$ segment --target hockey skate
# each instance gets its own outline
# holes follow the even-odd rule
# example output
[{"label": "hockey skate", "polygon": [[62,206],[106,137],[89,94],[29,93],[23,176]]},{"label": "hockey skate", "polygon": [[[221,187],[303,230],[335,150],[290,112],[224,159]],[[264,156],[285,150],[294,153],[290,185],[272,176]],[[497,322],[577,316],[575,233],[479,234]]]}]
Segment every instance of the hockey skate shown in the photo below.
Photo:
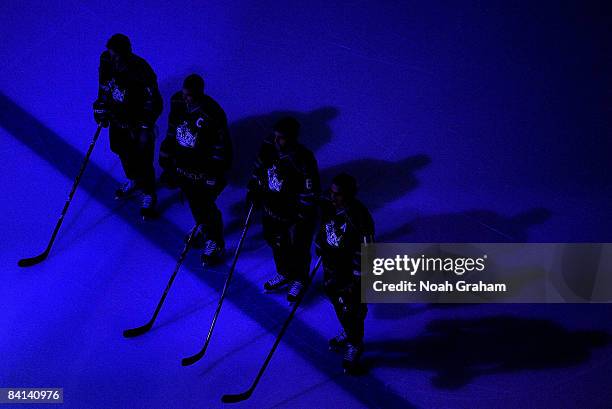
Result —
[{"label": "hockey skate", "polygon": [[136,182],[133,180],[129,179],[116,189],[115,194],[115,199],[118,200],[125,199],[131,196],[137,191]]},{"label": "hockey skate", "polygon": [[155,195],[148,194],[143,192],[141,199],[141,203],[140,214],[145,221],[155,218],[156,214],[155,209],[156,199]]},{"label": "hockey skate", "polygon": [[341,352],[346,348],[348,341],[346,335],[344,331],[341,331],[336,337],[332,338],[328,341],[329,349],[332,351],[337,352]]},{"label": "hockey skate", "polygon": [[346,348],[343,359],[343,364],[342,364],[345,374],[350,375],[356,375],[361,372],[361,368],[359,362],[360,357],[363,352],[363,345],[355,345],[350,343],[346,343]]},{"label": "hockey skate", "polygon": [[266,282],[264,283],[264,287],[265,291],[273,291],[282,287],[283,287],[289,283],[289,280],[287,279],[282,275],[278,273],[276,275]]},{"label": "hockey skate", "polygon": [[212,266],[218,264],[221,260],[224,253],[224,248],[220,246],[213,240],[207,240],[204,244],[203,249],[201,255],[201,260],[203,267],[207,267]]},{"label": "hockey skate", "polygon": [[291,303],[297,301],[298,298],[302,292],[304,288],[304,284],[302,282],[298,281],[292,281],[290,284],[289,290],[287,294],[287,301]]}]

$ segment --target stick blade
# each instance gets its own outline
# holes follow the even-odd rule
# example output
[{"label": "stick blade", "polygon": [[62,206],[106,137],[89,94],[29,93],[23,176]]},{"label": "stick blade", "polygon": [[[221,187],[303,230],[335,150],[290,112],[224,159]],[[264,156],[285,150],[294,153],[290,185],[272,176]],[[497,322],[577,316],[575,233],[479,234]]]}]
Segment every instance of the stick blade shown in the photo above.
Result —
[{"label": "stick blade", "polygon": [[122,335],[126,338],[130,338],[142,335],[143,334],[150,330],[151,326],[152,326],[151,323],[148,323],[142,326],[130,329],[124,330]]},{"label": "stick blade", "polygon": [[21,267],[28,267],[33,266],[43,261],[47,258],[48,253],[43,253],[39,255],[31,258],[25,258],[18,261],[18,266]]},{"label": "stick blade", "polygon": [[249,389],[248,391],[238,394],[227,394],[223,395],[221,399],[223,403],[235,403],[243,401],[249,398],[252,394],[253,390]]},{"label": "stick blade", "polygon": [[201,351],[194,355],[189,357],[183,358],[181,362],[182,366],[188,366],[192,365],[198,361],[203,357],[204,353],[205,352]]}]

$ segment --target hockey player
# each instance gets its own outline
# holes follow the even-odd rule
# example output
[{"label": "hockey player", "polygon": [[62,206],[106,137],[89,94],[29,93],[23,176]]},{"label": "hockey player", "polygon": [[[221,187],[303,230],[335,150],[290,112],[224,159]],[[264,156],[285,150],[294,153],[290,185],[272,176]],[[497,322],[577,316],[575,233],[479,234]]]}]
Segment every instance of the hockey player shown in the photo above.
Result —
[{"label": "hockey player", "polygon": [[363,350],[364,322],[367,312],[367,305],[361,303],[360,296],[361,244],[373,243],[374,223],[368,209],[356,198],[357,186],[354,177],[342,172],[333,179],[329,193],[329,199],[321,200],[321,223],[316,239],[316,253],[322,257],[325,291],[334,308],[343,330],[339,335],[329,341],[330,350],[344,351],[343,367],[348,374],[355,373],[358,368],[358,362]]},{"label": "hockey player", "polygon": [[124,172],[128,180],[115,191],[115,199],[125,198],[138,191],[142,193],[141,214],[144,219],[153,217],[156,202],[154,162],[154,125],[162,110],[162,100],[158,88],[156,74],[145,60],[133,53],[129,38],[122,34],[115,34],[107,41],[106,49],[100,57],[98,98],[94,103],[94,119],[109,129],[110,147],[120,158]]},{"label": "hockey player", "polygon": [[290,116],[278,121],[274,127],[273,134],[264,140],[255,163],[254,171],[248,186],[247,200],[256,204],[260,204],[263,209],[262,223],[264,236],[273,253],[277,274],[264,284],[264,290],[271,291],[289,285],[287,300],[293,303],[302,291],[307,278],[311,259],[310,252],[315,226],[316,206],[314,201],[320,190],[319,174],[316,160],[312,152],[298,142],[300,123]]},{"label": "hockey player", "polygon": [[232,158],[232,146],[228,129],[226,114],[216,101],[204,93],[204,79],[196,74],[191,74],[184,80],[182,90],[172,95],[167,134],[161,146],[159,162],[164,171],[161,178],[171,185],[178,185],[188,201],[194,219],[200,226],[197,239],[203,248],[201,258],[203,265],[212,265],[218,263],[224,251],[223,225],[221,213],[215,202],[227,183],[225,175],[231,164]]}]

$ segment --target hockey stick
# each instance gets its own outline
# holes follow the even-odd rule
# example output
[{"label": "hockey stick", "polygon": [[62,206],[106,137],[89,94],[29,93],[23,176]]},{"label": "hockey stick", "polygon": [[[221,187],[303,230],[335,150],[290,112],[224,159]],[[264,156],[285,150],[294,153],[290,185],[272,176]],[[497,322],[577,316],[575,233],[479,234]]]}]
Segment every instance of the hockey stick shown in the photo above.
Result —
[{"label": "hockey stick", "polygon": [[182,365],[187,366],[192,365],[203,357],[206,351],[212,336],[213,331],[218,317],[231,280],[233,275],[238,258],[249,226],[252,213],[254,208],[254,204],[251,204],[247,215],[242,233],[234,255],[232,263],[227,277],[214,315],[204,344],[202,348],[199,352],[192,356],[182,359]]},{"label": "hockey stick", "polygon": [[223,403],[235,403],[243,401],[247,399],[251,396],[255,389],[269,363],[275,351],[292,320],[306,292],[323,260],[319,257],[313,269],[303,290],[298,297],[289,315],[275,340],[273,345],[255,379],[247,391],[237,394],[224,394],[221,399]]},{"label": "hockey stick", "polygon": [[159,313],[167,295],[179,270],[181,265],[185,258],[191,246],[194,237],[198,229],[198,224],[190,232],[186,243],[180,255],[172,275],[169,280],[163,294],[151,319],[145,325],[123,331],[123,336],[127,338],[135,337],[141,335],[150,330],[156,319]]},{"label": "hockey stick", "polygon": [[35,265],[43,261],[48,257],[49,253],[64,219],[70,204],[78,186],[81,178],[87,165],[92,152],[102,129],[102,125],[100,124],[97,129],[87,151],[79,172],[73,184],[67,200],[60,215],[48,244],[44,252],[34,257],[22,259],[18,261],[18,266],[23,267],[27,267]]}]

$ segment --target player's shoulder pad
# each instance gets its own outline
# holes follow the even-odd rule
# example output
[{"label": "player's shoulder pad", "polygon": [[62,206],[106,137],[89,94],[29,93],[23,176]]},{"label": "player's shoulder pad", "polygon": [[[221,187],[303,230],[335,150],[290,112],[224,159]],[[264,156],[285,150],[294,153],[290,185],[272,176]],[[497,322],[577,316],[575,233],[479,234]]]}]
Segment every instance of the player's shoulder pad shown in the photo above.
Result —
[{"label": "player's shoulder pad", "polygon": [[351,216],[358,219],[360,225],[364,228],[368,230],[372,229],[373,231],[374,226],[374,222],[370,212],[364,204],[358,199],[354,199],[351,205],[350,210]]},{"label": "player's shoulder pad", "polygon": [[186,105],[184,100],[182,96],[182,92],[178,91],[173,94],[170,99],[170,112],[174,114],[175,115],[181,115],[181,113],[186,111]]},{"label": "player's shoulder pad", "polygon": [[183,104],[184,102],[182,94],[182,91],[178,91],[173,94],[172,95],[170,99],[172,105],[173,104]]},{"label": "player's shoulder pad", "polygon": [[217,120],[217,121],[227,123],[227,117],[225,112],[219,103],[213,98],[209,95],[205,94],[201,105],[203,110]]},{"label": "player's shoulder pad", "polygon": [[111,61],[110,51],[106,50],[102,52],[100,56],[100,61],[106,63],[106,62],[110,63]]},{"label": "player's shoulder pad", "polygon": [[317,166],[317,161],[315,156],[313,152],[305,146],[303,144],[299,143],[296,149],[296,157],[298,158],[299,162],[308,167]]},{"label": "player's shoulder pad", "polygon": [[129,64],[131,68],[135,70],[140,76],[147,81],[156,82],[157,78],[155,73],[149,63],[145,59],[135,54],[131,54]]},{"label": "player's shoulder pad", "polygon": [[135,54],[131,54],[129,58],[129,62],[131,65],[145,68],[148,67],[150,68],[149,64],[141,57]]},{"label": "player's shoulder pad", "polygon": [[269,135],[263,139],[258,152],[259,159],[265,162],[272,160],[277,157],[278,157],[278,153],[275,146],[274,137]]},{"label": "player's shoulder pad", "polygon": [[304,145],[302,143],[298,143],[297,146],[296,150],[301,156],[314,159],[314,155],[312,151]]},{"label": "player's shoulder pad", "polygon": [[204,94],[203,103],[205,106],[217,111],[222,111],[223,113],[223,110],[219,103],[213,98],[209,95],[208,94]]},{"label": "player's shoulder pad", "polygon": [[359,199],[356,198],[352,201],[351,206],[355,212],[357,212],[360,214],[365,214],[369,213],[368,209],[366,207]]}]

